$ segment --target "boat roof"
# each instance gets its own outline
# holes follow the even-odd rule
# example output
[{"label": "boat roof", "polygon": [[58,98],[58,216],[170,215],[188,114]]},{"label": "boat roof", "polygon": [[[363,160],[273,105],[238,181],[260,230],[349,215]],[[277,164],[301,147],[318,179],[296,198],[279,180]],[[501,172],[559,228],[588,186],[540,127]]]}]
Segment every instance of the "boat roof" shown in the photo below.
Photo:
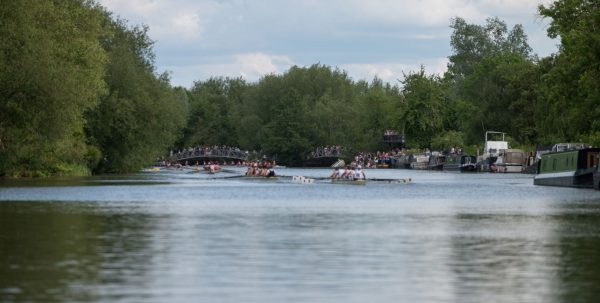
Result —
[{"label": "boat roof", "polygon": [[586,148],[589,145],[587,145],[583,143],[556,143],[552,148],[552,152],[559,152],[573,150],[578,150]]},{"label": "boat roof", "polygon": [[[504,150],[509,148],[508,143],[505,139],[505,135],[507,135],[503,132],[491,131],[486,131],[485,136],[484,154],[489,153],[493,154],[497,154],[499,151]],[[500,136],[498,135],[501,135],[501,140],[490,140],[491,137],[499,138]],[[490,135],[494,135],[495,136],[490,136]]]},{"label": "boat roof", "polygon": [[574,149],[564,150],[556,152],[549,152],[543,153],[539,156],[542,157],[549,156],[559,154],[571,152],[586,153],[590,152],[594,153],[599,153],[600,151],[600,147],[583,147],[585,148],[578,149]]}]

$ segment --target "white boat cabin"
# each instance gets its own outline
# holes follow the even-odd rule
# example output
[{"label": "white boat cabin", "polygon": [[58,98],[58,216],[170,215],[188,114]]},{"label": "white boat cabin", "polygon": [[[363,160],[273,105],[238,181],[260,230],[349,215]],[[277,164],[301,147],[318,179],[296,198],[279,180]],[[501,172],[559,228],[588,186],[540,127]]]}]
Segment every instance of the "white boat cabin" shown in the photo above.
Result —
[{"label": "white boat cabin", "polygon": [[[486,138],[483,153],[483,158],[486,159],[490,157],[498,157],[503,150],[509,149],[508,143],[505,139],[505,133],[502,132],[486,131]],[[502,140],[490,140],[490,135],[501,135]]]}]

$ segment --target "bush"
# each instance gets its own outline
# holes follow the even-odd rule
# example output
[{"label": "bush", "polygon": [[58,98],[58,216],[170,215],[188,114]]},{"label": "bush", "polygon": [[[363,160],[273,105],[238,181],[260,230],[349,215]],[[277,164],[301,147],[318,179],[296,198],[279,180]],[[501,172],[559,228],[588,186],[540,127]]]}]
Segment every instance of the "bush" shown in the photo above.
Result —
[{"label": "bush", "polygon": [[443,150],[448,149],[455,146],[458,147],[464,147],[464,133],[457,131],[447,131],[433,138],[431,144],[431,148],[434,150]]}]

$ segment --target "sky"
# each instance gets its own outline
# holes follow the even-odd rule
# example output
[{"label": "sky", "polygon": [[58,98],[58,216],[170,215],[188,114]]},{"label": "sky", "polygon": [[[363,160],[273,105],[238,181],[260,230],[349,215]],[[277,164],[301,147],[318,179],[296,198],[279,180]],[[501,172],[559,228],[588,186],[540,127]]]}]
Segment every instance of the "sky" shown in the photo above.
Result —
[{"label": "sky", "polygon": [[97,0],[116,16],[127,20],[130,25],[148,24],[150,38],[155,41],[154,48],[157,72],[161,73],[167,71],[171,74],[171,84],[190,88],[195,81],[202,81],[214,77],[241,77],[253,83],[268,74],[282,74],[292,66],[309,66],[317,63],[345,70],[353,80],[372,80],[375,76],[387,82],[394,83],[411,71],[418,71],[422,64],[428,74],[440,74],[444,72],[451,54],[450,37],[453,30],[449,27],[452,18],[460,17],[471,23],[483,25],[488,17],[498,17],[506,22],[510,29],[516,24],[522,24],[534,53],[544,57],[556,52],[559,41],[548,38],[546,32],[550,20],[541,18],[537,12],[538,4],[550,4],[550,0],[294,0]]}]

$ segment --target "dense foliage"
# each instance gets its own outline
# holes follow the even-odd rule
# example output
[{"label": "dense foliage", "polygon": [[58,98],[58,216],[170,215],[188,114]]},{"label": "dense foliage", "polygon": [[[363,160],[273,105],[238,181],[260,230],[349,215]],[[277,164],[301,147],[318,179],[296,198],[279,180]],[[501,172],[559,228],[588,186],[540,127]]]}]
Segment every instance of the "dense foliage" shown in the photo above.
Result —
[{"label": "dense foliage", "polygon": [[144,28],[128,28],[93,2],[73,0],[49,1],[25,0],[21,1],[1,1],[0,6],[0,176],[34,176],[72,174],[87,174],[92,170],[118,172],[138,169],[166,152],[177,138],[177,134],[185,121],[184,99],[170,86],[166,77],[155,75],[152,58],[151,43]]},{"label": "dense foliage", "polygon": [[403,99],[398,88],[381,82],[377,79],[371,83],[362,82],[354,83],[345,72],[320,65],[314,65],[307,68],[293,67],[283,75],[268,75],[255,84],[250,84],[241,79],[231,79],[215,78],[196,83],[190,92],[190,116],[181,147],[209,144],[219,144],[238,145],[244,149],[260,151],[288,164],[297,164],[307,156],[316,146],[339,145],[359,150],[372,150],[380,147],[382,135],[388,125],[399,122],[390,120],[396,116],[389,114],[403,107]]},{"label": "dense foliage", "polygon": [[405,75],[400,82],[389,84],[376,78],[369,82],[352,80],[345,71],[318,64],[307,67],[293,67],[283,74],[266,76],[252,84],[244,80],[218,77],[196,82],[190,89],[170,87],[168,74],[156,74],[152,46],[147,27],[130,27],[91,1],[80,0],[0,1],[0,175],[11,176],[133,171],[149,163],[169,150],[201,145],[229,145],[262,152],[287,164],[299,164],[316,146],[341,145],[353,152],[386,149],[381,139],[385,130],[391,129],[406,134],[408,147],[444,149],[454,145],[481,146],[485,130],[506,131],[515,145],[530,146],[567,141],[583,141],[600,146],[600,10],[595,0],[561,0],[539,8],[540,16],[550,19],[549,36],[561,39],[559,51],[544,59],[533,54],[521,24],[510,28],[499,18],[488,19],[484,25],[470,24],[458,17],[451,21],[452,34],[448,70],[444,75],[428,75],[424,69]]},{"label": "dense foliage", "polygon": [[548,7],[540,6],[539,10],[542,16],[549,17],[552,21],[548,33],[550,37],[560,37],[561,42],[559,53],[544,60],[540,65],[542,69],[539,93],[540,109],[544,110],[538,121],[542,139],[579,139],[600,146],[600,5],[598,1],[584,0],[562,0],[554,3]]},{"label": "dense foliage", "polygon": [[[489,18],[484,25],[469,24],[462,18],[452,19],[451,53],[447,73],[442,76],[426,74],[425,69],[406,75],[402,81],[393,86],[376,79],[369,83],[363,81],[353,82],[344,72],[319,65],[304,68],[294,67],[282,75],[268,75],[255,84],[249,84],[239,79],[216,78],[197,83],[190,93],[193,109],[186,133],[180,146],[208,143],[238,144],[247,149],[259,149],[292,164],[302,159],[312,147],[323,145],[342,145],[355,151],[385,148],[380,142],[385,129],[392,129],[406,134],[408,147],[444,149],[454,145],[467,146],[481,145],[486,130],[504,131],[511,137],[512,145],[532,147],[538,144],[551,144],[561,141],[583,141],[598,145],[600,141],[600,68],[600,23],[600,11],[594,1],[558,1],[548,7],[540,6],[539,11],[542,16],[552,18],[548,35],[561,38],[562,43],[558,53],[542,60],[533,54],[521,24],[509,29],[505,22],[497,18]],[[231,86],[236,88],[232,95]]]}]

